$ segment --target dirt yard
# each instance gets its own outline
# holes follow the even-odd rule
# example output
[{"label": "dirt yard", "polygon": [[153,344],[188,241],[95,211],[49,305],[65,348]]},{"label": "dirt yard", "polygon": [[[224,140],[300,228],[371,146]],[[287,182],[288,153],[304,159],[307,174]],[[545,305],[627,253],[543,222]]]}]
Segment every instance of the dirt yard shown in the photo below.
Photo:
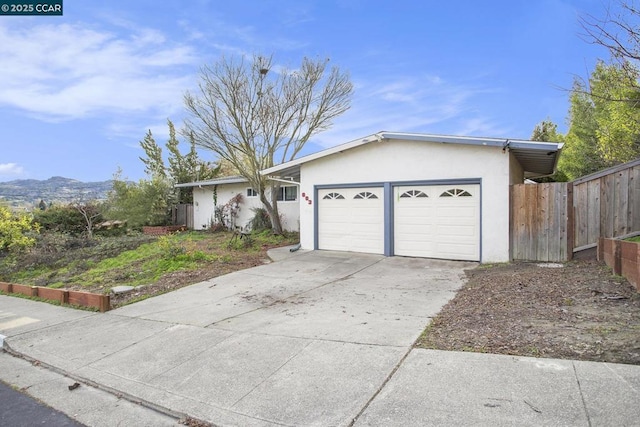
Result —
[{"label": "dirt yard", "polygon": [[235,255],[233,261],[221,263],[206,263],[200,268],[196,270],[177,271],[165,275],[155,282],[145,286],[139,290],[111,296],[111,305],[113,309],[136,301],[142,299],[173,291],[186,286],[197,283],[233,272],[261,265],[270,262],[265,249],[257,253],[239,253]]},{"label": "dirt yard", "polygon": [[544,267],[535,263],[516,263],[480,267],[467,271],[468,282],[443,309],[417,343],[418,347],[448,350],[481,352],[527,356],[635,364],[640,364],[640,295],[624,278],[614,276],[609,268],[591,258],[570,261],[559,268]]}]

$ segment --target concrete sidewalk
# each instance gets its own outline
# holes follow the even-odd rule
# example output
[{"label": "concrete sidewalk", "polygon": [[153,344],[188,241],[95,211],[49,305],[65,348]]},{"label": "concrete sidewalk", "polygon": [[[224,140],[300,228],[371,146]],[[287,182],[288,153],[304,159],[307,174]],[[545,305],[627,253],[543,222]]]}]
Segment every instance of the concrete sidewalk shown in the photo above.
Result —
[{"label": "concrete sidewalk", "polygon": [[[177,416],[184,414],[220,425],[265,426],[282,425],[415,425],[472,424],[637,425],[640,421],[640,367],[465,353],[412,350],[412,345],[427,324],[463,283],[463,270],[476,264],[360,254],[325,252],[298,252],[286,254],[284,260],[217,278],[103,314],[88,313],[0,295],[0,334],[5,336],[4,344],[14,353],[77,379]],[[8,355],[0,356],[0,378],[12,383],[12,375],[7,371]],[[89,425],[116,425],[107,420]],[[66,399],[73,401],[74,393],[67,391]]]}]

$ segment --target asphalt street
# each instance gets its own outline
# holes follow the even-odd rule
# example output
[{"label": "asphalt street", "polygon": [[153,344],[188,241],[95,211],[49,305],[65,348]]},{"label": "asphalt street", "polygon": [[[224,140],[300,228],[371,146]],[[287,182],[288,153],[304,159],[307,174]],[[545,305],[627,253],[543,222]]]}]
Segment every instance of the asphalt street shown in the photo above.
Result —
[{"label": "asphalt street", "polygon": [[0,381],[0,415],[0,425],[7,427],[32,427],[36,426],[59,427],[83,427],[84,425],[73,420],[63,413],[49,407],[26,395],[14,389]]}]

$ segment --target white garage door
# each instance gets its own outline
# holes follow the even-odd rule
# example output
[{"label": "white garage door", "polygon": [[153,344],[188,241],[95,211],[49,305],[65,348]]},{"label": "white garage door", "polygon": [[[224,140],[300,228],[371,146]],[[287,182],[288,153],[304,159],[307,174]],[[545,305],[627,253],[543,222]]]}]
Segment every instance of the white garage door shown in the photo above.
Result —
[{"label": "white garage door", "polygon": [[404,186],[395,188],[394,211],[394,251],[396,255],[479,261],[480,245],[480,185],[446,185],[444,186]]},{"label": "white garage door", "polygon": [[382,188],[341,188],[318,190],[318,249],[373,253],[384,254],[384,204]]}]

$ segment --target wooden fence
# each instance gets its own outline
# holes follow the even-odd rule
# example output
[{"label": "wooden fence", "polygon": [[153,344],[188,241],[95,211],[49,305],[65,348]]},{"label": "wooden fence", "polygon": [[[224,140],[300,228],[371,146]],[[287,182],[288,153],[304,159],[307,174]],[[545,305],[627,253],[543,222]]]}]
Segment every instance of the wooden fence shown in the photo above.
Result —
[{"label": "wooden fence", "polygon": [[172,214],[172,223],[175,225],[180,225],[185,226],[189,229],[193,229],[193,204],[180,204],[173,207]]},{"label": "wooden fence", "polygon": [[511,242],[511,258],[517,260],[556,261],[563,261],[570,258],[572,243],[571,223],[572,189],[572,183],[544,183],[542,184],[520,184],[511,186],[511,222],[510,226]]},{"label": "wooden fence", "polygon": [[574,182],[575,242],[575,251],[596,246],[600,237],[606,238],[621,237],[640,230],[640,158],[638,160],[580,178]]},{"label": "wooden fence", "polygon": [[600,237],[622,237],[640,231],[640,159],[634,161],[583,177],[570,183],[519,184],[511,186],[511,221],[510,225],[511,243],[511,258],[515,260],[548,261],[569,261],[575,252],[594,247]]}]

